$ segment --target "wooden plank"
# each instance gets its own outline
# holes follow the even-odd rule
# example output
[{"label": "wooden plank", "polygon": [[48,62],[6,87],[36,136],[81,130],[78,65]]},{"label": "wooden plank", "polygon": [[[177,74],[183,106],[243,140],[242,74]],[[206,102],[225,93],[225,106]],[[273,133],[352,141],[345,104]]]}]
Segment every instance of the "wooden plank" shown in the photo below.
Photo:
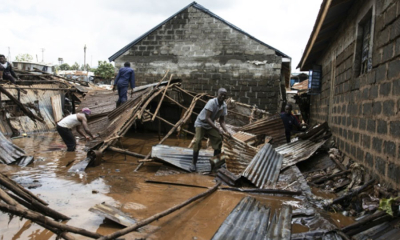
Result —
[{"label": "wooden plank", "polygon": [[104,203],[100,203],[102,204],[97,204],[93,207],[88,210],[92,212],[100,215],[103,216],[108,219],[126,227],[136,224],[136,220],[135,220],[123,212],[116,208],[111,206]]},{"label": "wooden plank", "polygon": [[80,172],[85,171],[86,168],[89,164],[91,160],[91,158],[85,158],[85,159],[73,165],[68,171],[69,172]]},{"label": "wooden plank", "polygon": [[51,103],[53,111],[53,116],[54,120],[56,123],[60,121],[63,117],[62,105],[61,100],[61,96],[60,94],[56,94],[58,95],[51,96]]}]

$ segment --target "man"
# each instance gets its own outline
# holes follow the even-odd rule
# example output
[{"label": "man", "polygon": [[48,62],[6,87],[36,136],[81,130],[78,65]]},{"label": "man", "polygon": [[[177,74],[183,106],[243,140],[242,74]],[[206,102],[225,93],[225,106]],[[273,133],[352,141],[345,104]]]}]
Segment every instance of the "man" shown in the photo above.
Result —
[{"label": "man", "polygon": [[118,107],[123,103],[127,101],[127,93],[129,84],[130,84],[131,90],[131,96],[133,93],[133,91],[135,87],[135,76],[134,71],[131,67],[130,69],[130,63],[125,61],[124,66],[124,67],[120,69],[118,74],[114,82],[113,90],[114,92],[116,87],[118,88],[118,92],[119,98],[117,102],[116,107]]},{"label": "man", "polygon": [[19,81],[19,78],[15,73],[12,68],[12,65],[8,62],[7,62],[5,57],[4,55],[0,55],[0,73],[2,72],[4,74],[0,74],[0,75],[0,80],[4,79],[5,80],[9,80],[10,82],[15,84],[18,79]]},{"label": "man", "polygon": [[[85,137],[86,140],[90,140],[90,136],[93,140],[95,137],[90,131],[87,124],[87,118],[89,118],[91,114],[91,110],[88,108],[83,108],[80,113],[70,115],[62,119],[57,125],[57,130],[64,142],[67,146],[67,151],[71,152],[75,150],[76,146],[76,142],[75,138],[72,133],[72,128],[76,127],[77,132],[84,137]],[[81,129],[80,125],[82,125],[84,130],[89,136],[86,135]]]},{"label": "man", "polygon": [[285,132],[286,138],[287,143],[289,143],[291,138],[291,134],[293,131],[293,125],[298,126],[296,127],[301,128],[302,125],[300,125],[296,117],[291,113],[292,111],[292,106],[289,104],[288,103],[285,107],[285,112],[281,113],[281,118],[283,122],[285,128]]},{"label": "man", "polygon": [[[204,136],[208,134],[213,150],[214,148],[214,156],[215,156],[221,153],[223,132],[224,130],[230,137],[230,133],[227,131],[225,123],[225,117],[227,114],[227,106],[225,102],[224,102],[227,96],[227,90],[221,87],[218,91],[218,97],[209,100],[198,116],[195,122],[195,141],[193,147],[193,157],[191,166],[189,171],[196,172],[196,164],[198,159],[199,151],[201,147],[201,142]],[[214,124],[214,120],[218,119],[223,131],[219,128]]]}]

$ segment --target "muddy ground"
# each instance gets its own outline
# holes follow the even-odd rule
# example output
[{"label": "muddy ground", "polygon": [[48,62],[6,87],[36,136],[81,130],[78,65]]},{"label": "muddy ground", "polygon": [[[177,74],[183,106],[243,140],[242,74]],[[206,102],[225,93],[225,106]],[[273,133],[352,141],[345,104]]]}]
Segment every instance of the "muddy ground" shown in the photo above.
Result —
[{"label": "muddy ground", "polygon": [[[83,160],[86,156],[84,141],[80,140],[76,152],[67,153],[61,139],[57,133],[43,133],[32,135],[28,138],[13,139],[13,143],[24,149],[27,154],[35,156],[35,162],[27,167],[23,168],[11,165],[1,165],[1,172],[6,174],[49,203],[50,207],[72,218],[64,223],[102,234],[109,234],[123,228],[123,227],[103,217],[89,211],[90,207],[103,202],[116,207],[125,212],[137,220],[141,220],[167,209],[207,190],[208,189],[164,184],[145,183],[145,179],[170,181],[210,187],[215,184],[214,177],[197,174],[180,174],[165,176],[156,176],[157,171],[162,167],[160,163],[147,163],[137,172],[133,171],[138,166],[136,158],[110,152],[106,152],[103,158],[103,162],[100,166],[87,168],[84,173],[68,173],[71,162]],[[121,239],[210,239],[231,211],[244,196],[251,195],[274,209],[279,209],[283,203],[292,205],[294,209],[300,207],[300,201],[294,198],[273,196],[264,194],[247,194],[220,190],[201,200],[194,203],[143,228],[138,232],[127,234]],[[16,217],[11,218],[3,212],[0,216],[0,239],[4,240],[31,239],[42,240],[55,239],[55,235],[51,232],[30,221]],[[147,133],[143,134],[132,134],[122,139],[123,148],[146,155],[159,140],[157,135]],[[192,139],[169,139],[163,144],[175,146],[187,147]],[[352,219],[334,216],[336,222],[343,226],[351,223]],[[308,231],[307,227],[295,224],[292,229],[292,233]],[[73,235],[78,239],[89,239],[79,235]]]}]

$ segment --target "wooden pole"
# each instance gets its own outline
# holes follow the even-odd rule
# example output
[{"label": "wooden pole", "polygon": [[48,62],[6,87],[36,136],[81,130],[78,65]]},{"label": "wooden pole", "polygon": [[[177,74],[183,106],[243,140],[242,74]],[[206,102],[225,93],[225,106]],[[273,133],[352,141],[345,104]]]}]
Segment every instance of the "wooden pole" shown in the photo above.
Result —
[{"label": "wooden pole", "polygon": [[29,209],[35,211],[42,213],[42,214],[52,218],[56,220],[70,220],[71,218],[48,207],[41,204],[35,200],[32,200],[31,204],[16,196],[12,194],[9,194],[10,198],[11,197],[19,203]]},{"label": "wooden pole", "polygon": [[376,180],[373,179],[369,181],[364,185],[357,189],[352,192],[340,197],[333,200],[329,205],[336,204],[341,202],[356,195],[357,195],[365,189]]},{"label": "wooden pole", "polygon": [[358,228],[361,227],[366,224],[377,219],[385,216],[389,216],[386,212],[382,211],[379,211],[375,213],[358,221],[351,225],[345,227],[341,229],[342,231],[346,233],[350,232],[350,231]]},{"label": "wooden pole", "polygon": [[41,118],[35,115],[28,109],[10,93],[7,90],[0,86],[0,92],[4,93],[8,98],[16,104],[17,104],[20,109],[30,118],[34,121],[39,120],[40,122],[44,122],[43,118]]},{"label": "wooden pole", "polygon": [[165,88],[162,96],[157,107],[151,120],[153,122],[160,108],[166,93],[170,85],[170,83],[172,79],[173,75],[171,74],[170,78],[166,87]]},{"label": "wooden pole", "polygon": [[18,206],[7,205],[7,204],[0,202],[0,210],[28,219],[34,222],[41,223],[41,225],[45,227],[49,226],[52,228],[57,228],[61,230],[70,232],[80,234],[87,237],[94,238],[98,238],[102,236],[101,234],[90,232],[84,229],[71,226],[61,223],[58,222],[51,219],[47,218],[43,215],[21,207],[20,205]]},{"label": "wooden pole", "polygon": [[45,205],[49,205],[45,201],[39,198],[32,193],[21,186],[17,183],[10,179],[5,175],[1,173],[0,176],[0,184],[12,191],[20,197],[24,199],[29,202],[32,202],[33,200],[34,199],[41,203]]},{"label": "wooden pole", "polygon": [[[193,98],[193,99],[191,104],[188,110],[185,114],[184,117],[179,120],[174,126],[165,136],[158,144],[160,144],[164,142],[176,129],[187,121],[191,115],[191,113],[193,110],[196,104],[196,102],[205,94],[201,94]],[[134,170],[135,172],[139,170],[143,164],[143,163],[145,161],[141,162],[140,163],[136,169]],[[145,160],[146,160],[150,157],[151,153],[151,151],[150,151],[144,160]]]},{"label": "wooden pole", "polygon": [[147,156],[137,153],[122,149],[110,146],[106,149],[108,150],[116,152],[123,154],[124,154],[135,157],[140,158],[142,159],[146,157]]},{"label": "wooden pole", "polygon": [[345,170],[347,171],[342,171],[332,175],[331,176],[327,176],[321,177],[311,182],[317,184],[318,184],[334,178],[338,176],[344,175],[352,172],[349,170]]},{"label": "wooden pole", "polygon": [[[164,97],[166,97],[173,102],[182,108],[186,110],[188,109],[188,108],[182,105],[178,102],[169,96],[167,95]],[[199,114],[193,111],[192,113],[196,115],[200,115]]]},{"label": "wooden pole", "polygon": [[[171,126],[173,126],[175,125],[170,122],[162,118],[163,117],[156,116],[156,118],[162,121]],[[196,134],[194,133],[193,133],[185,129],[180,129],[183,131],[194,136]],[[154,116],[154,114],[147,110],[146,111],[147,113],[153,116]]]},{"label": "wooden pole", "polygon": [[80,234],[88,237],[95,238],[101,237],[100,234],[90,232],[84,229],[79,228],[70,226],[53,220],[48,218],[41,214],[30,210],[23,207],[13,199],[4,191],[0,187],[0,198],[6,203],[0,202],[0,210],[14,214],[18,216],[26,218],[34,222],[39,222],[45,226],[49,226],[53,228],[56,228],[61,230]]},{"label": "wooden pole", "polygon": [[99,240],[106,240],[115,239],[118,237],[122,236],[148,224],[174,212],[197,200],[210,194],[216,191],[220,185],[222,183],[218,183],[212,188],[203,193],[191,198],[184,202],[178,205],[152,216],[137,223],[131,226],[121,230],[113,233],[109,235],[104,236],[98,239]]}]

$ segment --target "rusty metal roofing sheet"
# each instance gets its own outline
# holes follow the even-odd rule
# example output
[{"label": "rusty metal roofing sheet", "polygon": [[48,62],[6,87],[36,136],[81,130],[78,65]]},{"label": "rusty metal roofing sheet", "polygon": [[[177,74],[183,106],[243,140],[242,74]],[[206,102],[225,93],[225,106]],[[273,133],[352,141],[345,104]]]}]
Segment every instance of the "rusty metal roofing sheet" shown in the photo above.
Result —
[{"label": "rusty metal roofing sheet", "polygon": [[299,90],[308,90],[308,79],[301,82],[297,83],[295,83],[293,84],[292,89]]},{"label": "rusty metal roofing sheet", "polygon": [[246,239],[250,240],[257,239],[255,240],[276,239],[290,239],[291,233],[291,207],[289,206],[283,205],[281,211],[277,212],[271,219],[270,209],[260,203],[259,201],[252,197],[247,196],[241,200],[222,224],[212,238],[213,240],[226,239]]},{"label": "rusty metal roofing sheet", "polygon": [[240,175],[236,175],[230,172],[226,169],[224,168],[219,168],[217,172],[216,180],[230,186],[235,186],[238,181],[241,177]]},{"label": "rusty metal roofing sheet", "polygon": [[294,142],[285,144],[274,149],[280,154],[283,155],[284,159],[283,160],[282,169],[284,169],[297,163],[306,160],[312,156],[326,141],[326,140],[317,143],[307,140],[301,140]]},{"label": "rusty metal roofing sheet", "polygon": [[[189,172],[190,165],[191,165],[193,154],[193,150],[189,148],[177,147],[170,146],[164,145],[156,145],[152,147],[151,157],[173,165],[179,168]],[[211,172],[211,165],[209,160],[214,154],[210,151],[200,150],[197,165],[197,171],[200,172],[207,173]]]},{"label": "rusty metal roofing sheet", "polygon": [[237,139],[233,137],[231,139],[225,138],[223,140],[223,151],[227,157],[225,158],[227,168],[229,171],[239,176],[246,168],[256,154],[258,149]]},{"label": "rusty metal roofing sheet", "polygon": [[256,135],[249,133],[240,131],[232,135],[236,138],[244,142],[247,142],[254,139],[255,137],[256,139]]},{"label": "rusty metal roofing sheet", "polygon": [[243,126],[240,130],[241,131],[247,132],[258,135],[264,134],[268,136],[272,137],[272,141],[273,145],[277,145],[286,143],[285,131],[283,123],[281,119],[280,114],[274,114],[276,115],[269,116],[247,125]]},{"label": "rusty metal roofing sheet", "polygon": [[24,150],[15,145],[11,142],[0,132],[0,162],[7,164],[9,164],[14,162],[23,157],[25,154]]},{"label": "rusty metal roofing sheet", "polygon": [[259,188],[262,189],[274,186],[278,178],[281,169],[283,158],[283,156],[275,151],[271,145],[267,143],[262,148],[255,156],[242,174],[242,176],[249,180]]},{"label": "rusty metal roofing sheet", "polygon": [[[24,89],[28,92],[25,94],[21,93],[20,97],[20,101],[22,104],[33,103],[38,100],[38,106],[41,116],[45,121],[42,123],[38,121],[34,122],[27,116],[18,117],[14,117],[7,113],[7,117],[10,121],[12,127],[20,132],[20,134],[24,133],[41,132],[45,131],[54,130],[56,125],[53,116],[53,111],[51,103],[51,98],[52,96],[61,94],[63,92],[59,91],[50,90]],[[32,88],[58,88],[58,85],[54,84],[42,84],[38,85],[31,85]],[[13,89],[8,90],[12,95],[17,96],[17,90]],[[2,95],[2,101],[9,99],[6,96]],[[32,108],[31,110],[35,115],[36,113]]]},{"label": "rusty metal roofing sheet", "polygon": [[[85,97],[77,109],[79,112],[82,108],[86,107],[91,109],[93,118],[97,115],[105,115],[111,112],[116,109],[116,103],[118,99],[118,95],[116,91],[115,92],[108,90],[99,90],[95,91],[91,91],[87,93]],[[135,99],[140,96],[144,94],[144,90],[151,88],[157,85],[159,83],[155,83],[151,84],[140,86],[134,88],[134,93],[132,96],[128,92],[128,101],[131,99]],[[162,81],[160,85],[161,86],[167,85],[168,81]],[[172,80],[171,79],[171,83],[179,82],[182,80],[176,79]]]}]

